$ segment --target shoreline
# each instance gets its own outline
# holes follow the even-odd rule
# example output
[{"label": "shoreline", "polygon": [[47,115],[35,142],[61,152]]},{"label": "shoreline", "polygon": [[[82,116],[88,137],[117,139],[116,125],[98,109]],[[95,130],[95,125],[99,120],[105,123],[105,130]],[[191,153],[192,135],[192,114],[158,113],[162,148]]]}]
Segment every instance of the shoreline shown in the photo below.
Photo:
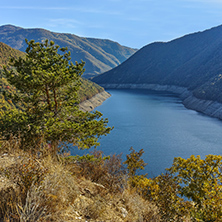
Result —
[{"label": "shoreline", "polygon": [[222,103],[216,102],[217,101],[205,100],[199,99],[194,96],[193,93],[186,88],[173,85],[168,85],[148,84],[102,84],[100,85],[106,89],[148,89],[158,91],[165,91],[174,93],[178,95],[182,100],[183,105],[188,109],[194,110],[198,112],[200,112],[211,117],[217,118],[222,120]]},{"label": "shoreline", "polygon": [[80,110],[84,111],[88,111],[89,112],[93,110],[97,107],[101,105],[104,101],[110,97],[111,97],[111,94],[107,93],[109,92],[104,91],[102,92],[101,92],[95,95],[91,98],[80,103],[79,106]]}]

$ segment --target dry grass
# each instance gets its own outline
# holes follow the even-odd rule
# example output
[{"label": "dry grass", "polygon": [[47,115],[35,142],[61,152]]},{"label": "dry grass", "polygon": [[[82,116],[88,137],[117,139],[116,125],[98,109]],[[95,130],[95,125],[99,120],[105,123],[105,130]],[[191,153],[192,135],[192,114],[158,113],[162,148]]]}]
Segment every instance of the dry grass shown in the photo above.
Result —
[{"label": "dry grass", "polygon": [[[0,221],[28,222],[59,221],[108,221],[113,222],[130,221],[160,221],[157,208],[136,193],[130,191],[126,186],[126,182],[120,177],[124,178],[121,169],[120,158],[117,156],[113,156],[110,161],[101,163],[104,165],[90,165],[89,163],[76,164],[78,163],[64,161],[64,158],[54,158],[50,155],[36,155],[32,153],[22,151],[18,148],[19,141],[13,140],[2,144],[0,152],[0,212]],[[79,171],[81,165],[83,170]]]}]

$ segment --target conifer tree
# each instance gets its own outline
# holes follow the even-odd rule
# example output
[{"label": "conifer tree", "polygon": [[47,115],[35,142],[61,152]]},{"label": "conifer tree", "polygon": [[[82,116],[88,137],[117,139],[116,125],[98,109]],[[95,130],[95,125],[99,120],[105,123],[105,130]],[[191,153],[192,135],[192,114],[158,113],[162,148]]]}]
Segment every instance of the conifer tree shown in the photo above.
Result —
[{"label": "conifer tree", "polygon": [[14,104],[23,104],[23,110],[15,109],[5,111],[0,118],[0,131],[2,139],[8,139],[12,136],[20,137],[23,148],[39,146],[42,142],[50,143],[55,147],[62,143],[70,143],[82,149],[88,148],[99,145],[98,140],[100,136],[105,135],[110,132],[111,128],[107,126],[108,120],[101,118],[102,114],[98,111],[91,113],[79,110],[78,90],[80,86],[80,78],[84,71],[84,62],[73,64],[70,60],[70,52],[67,51],[67,48],[62,48],[47,40],[41,43],[25,40],[28,45],[26,52],[26,59],[21,58],[17,59],[12,58],[9,64],[13,69],[4,67],[4,74],[10,84],[16,88],[16,93],[11,96]]}]

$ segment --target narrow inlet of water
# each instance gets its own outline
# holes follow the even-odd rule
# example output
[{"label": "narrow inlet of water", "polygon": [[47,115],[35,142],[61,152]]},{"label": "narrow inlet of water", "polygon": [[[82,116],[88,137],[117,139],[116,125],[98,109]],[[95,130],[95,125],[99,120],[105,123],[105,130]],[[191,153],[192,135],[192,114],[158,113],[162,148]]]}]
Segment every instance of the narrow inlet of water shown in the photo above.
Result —
[{"label": "narrow inlet of water", "polygon": [[[96,148],[103,151],[106,155],[123,153],[122,158],[125,159],[131,146],[137,151],[144,149],[143,159],[148,164],[143,173],[148,173],[149,178],[165,172],[165,169],[172,165],[174,157],[188,158],[192,155],[200,155],[202,159],[209,154],[222,155],[222,121],[201,114],[195,111],[186,109],[183,105],[180,99],[171,93],[150,91],[151,90],[129,90],[123,89],[115,90],[111,90],[107,90],[112,96],[104,102],[101,106],[97,107],[98,111],[102,112],[104,117],[109,119],[109,126],[114,126],[113,131],[108,135],[100,139],[101,146]],[[80,153],[74,149],[71,154]],[[85,153],[89,151],[83,151],[81,153]]]}]

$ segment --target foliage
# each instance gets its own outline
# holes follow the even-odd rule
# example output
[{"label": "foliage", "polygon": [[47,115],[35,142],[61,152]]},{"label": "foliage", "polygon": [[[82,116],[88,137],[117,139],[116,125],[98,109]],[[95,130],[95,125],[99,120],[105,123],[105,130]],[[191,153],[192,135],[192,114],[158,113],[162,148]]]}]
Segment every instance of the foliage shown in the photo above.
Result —
[{"label": "foliage", "polygon": [[5,139],[9,139],[10,135],[20,136],[23,148],[33,146],[38,147],[43,137],[45,142],[50,143],[52,149],[57,149],[59,142],[70,143],[83,149],[99,145],[97,141],[100,136],[108,134],[112,128],[107,127],[108,120],[101,118],[102,114],[97,111],[93,113],[83,112],[79,110],[78,105],[79,101],[77,93],[81,84],[80,78],[84,70],[84,62],[73,64],[70,60],[70,52],[67,52],[67,48],[60,48],[60,55],[58,51],[60,47],[56,45],[51,40],[50,44],[46,39],[44,43],[36,43],[32,39],[29,43],[26,39],[28,46],[26,50],[26,59],[20,58],[18,59],[12,58],[10,63],[16,70],[4,68],[5,75],[9,83],[14,86],[17,90],[14,95],[7,95],[16,103],[26,104],[23,111],[15,109],[5,111],[0,120],[0,126],[1,136]]},{"label": "foliage", "polygon": [[141,158],[144,152],[142,148],[139,152],[137,152],[131,147],[130,149],[131,153],[127,155],[127,159],[122,163],[127,165],[127,167],[129,179],[128,181],[131,188],[134,188],[138,190],[136,191],[140,193],[143,188],[142,186],[141,188],[141,181],[143,181],[145,180],[147,175],[137,175],[138,171],[139,170],[143,170],[144,168],[147,164]]},{"label": "foliage", "polygon": [[8,63],[10,58],[12,57],[18,59],[19,57],[23,57],[23,58],[25,57],[25,53],[18,50],[12,48],[2,42],[0,42],[0,68],[3,68],[3,65],[7,65]]},{"label": "foliage", "polygon": [[141,159],[142,154],[143,156],[144,150],[142,149],[138,152],[136,152],[133,148],[132,146],[130,149],[131,153],[127,155],[127,160],[122,164],[127,164],[127,168],[129,172],[129,176],[131,176],[131,177],[136,175],[137,171],[142,169],[142,171],[147,164],[142,160],[144,159]]},{"label": "foliage", "polygon": [[18,50],[16,50],[1,42],[0,43],[0,116],[3,112],[3,110],[11,109],[16,107],[12,100],[10,98],[6,98],[3,94],[3,93],[1,92],[6,91],[10,94],[14,93],[15,91],[15,87],[11,86],[3,75],[3,66],[8,64],[9,61],[11,57],[18,59],[20,57],[25,57],[25,53],[22,52]]},{"label": "foliage", "polygon": [[70,172],[72,172],[76,174],[74,175],[82,176],[94,182],[102,184],[105,188],[112,192],[118,192],[123,189],[126,185],[126,181],[124,175],[126,174],[126,170],[122,164],[122,161],[121,154],[117,155],[108,156],[104,156],[102,151],[100,151],[94,150],[91,155],[89,154],[81,156],[74,156],[66,157],[66,162],[67,160],[69,164],[74,163],[74,168],[70,168]]},{"label": "foliage", "polygon": [[179,185],[179,194],[188,198],[191,198],[196,205],[195,211],[193,213],[195,218],[205,220],[203,221],[209,220],[214,221],[222,216],[221,212],[222,208],[221,204],[222,198],[222,184],[221,186],[222,178],[221,170],[222,164],[222,156],[218,155],[207,155],[204,160],[200,158],[200,156],[196,157],[192,155],[190,158],[186,159],[179,157],[174,159],[174,163],[170,169],[167,170],[174,175],[174,179]]},{"label": "foliage", "polygon": [[[129,160],[136,155],[132,169],[137,169],[129,176],[125,178],[126,170],[123,166],[121,155],[104,156],[102,151],[95,151],[91,154],[80,156],[66,156],[69,154],[64,154],[56,158],[52,158],[49,153],[40,156],[20,149],[20,141],[14,138],[7,141],[3,141],[0,153],[0,193],[1,197],[0,202],[0,218],[10,219],[16,221],[69,221],[68,218],[72,221],[78,220],[81,221],[89,220],[94,221],[173,221],[222,221],[221,192],[221,177],[220,173],[221,161],[221,156],[207,155],[204,161],[198,157],[191,156],[189,159],[175,158],[173,165],[166,174],[162,174],[154,178],[147,178],[146,175],[137,175],[137,170],[143,168],[136,162],[145,163],[141,161],[142,151],[137,152],[132,148],[127,160]],[[192,201],[181,198],[182,193],[187,199],[187,190],[189,190],[189,195],[193,197]],[[47,146],[43,149],[47,150]],[[2,181],[5,181],[2,186]]]},{"label": "foliage", "polygon": [[105,89],[100,86],[84,78],[82,78],[80,79],[81,83],[80,88],[78,92],[78,97],[79,95],[80,102],[82,102],[91,98],[96,94],[105,91],[103,90]]},{"label": "foliage", "polygon": [[131,147],[130,149],[131,153],[127,155],[127,160],[123,163],[128,165],[127,166],[129,178],[128,181],[131,188],[133,189],[145,199],[151,201],[158,207],[160,216],[163,221],[179,221],[183,218],[188,216],[189,214],[188,206],[192,206],[188,202],[184,202],[184,200],[178,196],[178,185],[173,179],[173,177],[168,174],[164,175],[160,175],[157,177],[152,179],[148,179],[146,174],[137,175],[137,171],[142,169],[142,171],[147,164],[141,158],[144,152],[142,148],[138,153]]},{"label": "foliage", "polygon": [[[93,173],[100,172],[104,166],[107,171],[105,177],[101,177],[97,182],[86,179],[77,172],[71,169],[78,168],[79,164],[78,158],[58,156],[58,158],[52,158],[50,153],[40,156],[20,149],[20,141],[14,138],[8,141],[3,141],[0,151],[0,164],[1,168],[0,177],[0,221],[11,221],[18,222],[33,221],[37,222],[56,221],[149,221],[161,221],[159,216],[157,207],[149,201],[144,199],[137,193],[127,188],[127,186],[121,186],[125,180],[124,174],[118,172],[122,172],[121,163],[121,159],[119,155],[115,155],[108,158],[104,157],[101,152],[94,153],[94,158],[86,157],[80,158],[83,164],[90,162],[95,162]],[[28,183],[22,178],[29,178],[31,173],[31,179]],[[118,186],[122,189],[110,189],[112,183],[114,188]],[[116,181],[111,179],[116,177]],[[105,162],[102,166],[99,164]],[[4,174],[7,170],[8,174]],[[39,177],[39,180],[34,179]]]},{"label": "foliage", "polygon": [[43,179],[45,175],[46,173],[47,175],[47,170],[42,167],[39,163],[37,159],[31,158],[26,158],[21,160],[18,165],[12,166],[14,169],[13,171],[12,168],[9,168],[7,172],[5,172],[8,177],[13,177],[14,181],[16,181],[17,185],[19,185],[21,188],[26,190],[27,191],[33,184],[37,185],[38,183],[38,186]]},{"label": "foliage", "polygon": [[190,202],[186,201],[178,195],[178,190],[179,184],[177,184],[172,176],[173,175],[166,174],[162,174],[152,179],[147,179],[146,184],[147,189],[144,189],[143,196],[147,199],[154,202],[158,208],[162,219],[165,221],[184,221],[181,219],[185,218],[189,218],[189,213],[192,207],[192,205]]},{"label": "foliage", "polygon": [[[221,203],[222,199],[222,187],[221,182],[222,176],[221,172],[222,156],[216,155],[207,155],[204,161],[198,156],[192,156],[188,159],[184,159],[180,157],[174,159],[174,163],[170,169],[167,169],[168,173],[160,175],[154,178],[150,179],[143,175],[136,175],[136,170],[144,168],[140,164],[144,163],[141,159],[142,152],[136,152],[131,148],[132,152],[127,157],[127,161],[124,162],[128,164],[129,175],[129,179],[128,181],[131,187],[145,199],[151,201],[158,207],[160,216],[163,221],[185,221],[183,220],[192,221],[222,221],[222,207]],[[186,201],[181,197],[186,197]]]},{"label": "foliage", "polygon": [[[3,109],[4,110],[13,108],[17,107],[17,108],[21,109],[24,104],[16,104],[16,106],[15,105],[12,100],[11,100],[3,95],[2,92],[6,91],[9,95],[15,93],[16,88],[9,84],[9,83],[3,75],[3,66],[8,64],[8,63],[12,57],[16,59],[20,57],[25,58],[25,53],[18,50],[14,49],[7,45],[1,42],[0,43],[0,105],[1,103],[0,110],[0,115]],[[104,88],[84,78],[80,78],[81,84],[78,93],[79,98],[80,102],[81,102],[92,97],[96,94],[101,92],[104,91]]]},{"label": "foliage", "polygon": [[123,46],[122,46],[116,42],[104,39],[99,39],[80,37],[75,35],[64,33],[57,33],[48,31],[48,30],[36,28],[34,29],[28,29],[17,27],[10,25],[6,25],[4,26],[0,26],[0,42],[3,42],[14,48],[18,49],[21,51],[25,51],[26,47],[25,38],[29,39],[33,39],[37,42],[43,42],[46,38],[54,42],[62,47],[67,46],[72,54],[72,62],[75,63],[75,61],[81,62],[82,58],[86,63],[86,72],[84,72],[84,77],[88,78],[97,75],[106,71],[118,65],[124,61],[138,50]]}]

